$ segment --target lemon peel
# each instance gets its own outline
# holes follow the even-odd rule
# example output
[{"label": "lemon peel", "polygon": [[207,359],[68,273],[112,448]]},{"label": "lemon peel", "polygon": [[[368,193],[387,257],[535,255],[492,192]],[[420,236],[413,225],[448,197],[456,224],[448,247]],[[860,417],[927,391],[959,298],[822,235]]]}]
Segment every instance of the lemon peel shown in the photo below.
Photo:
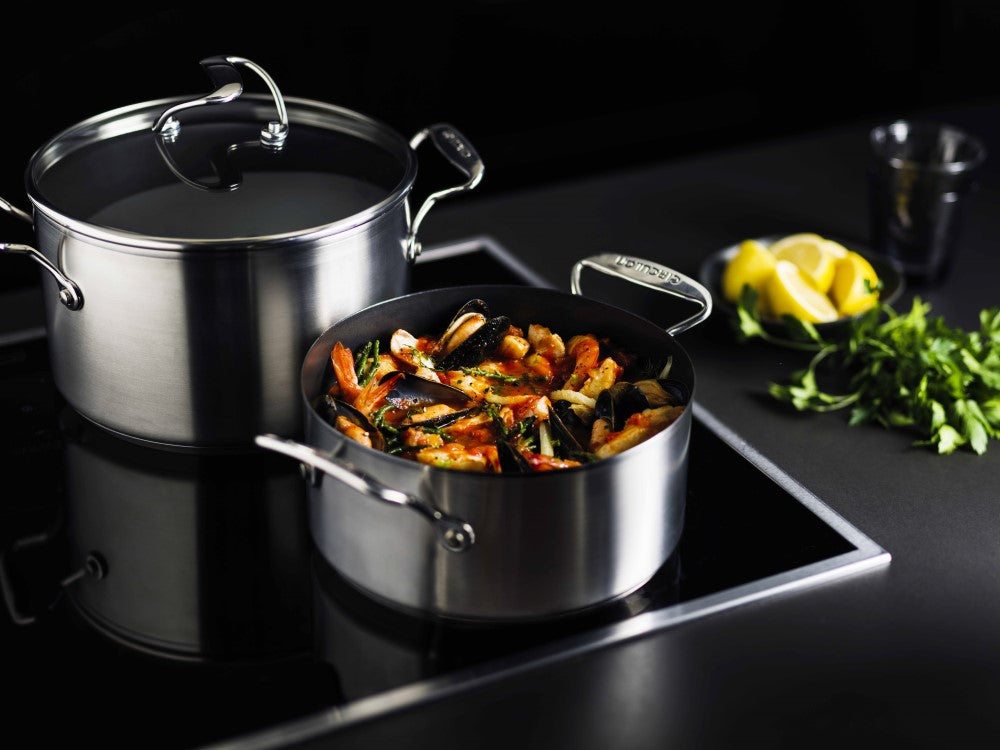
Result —
[{"label": "lemon peel", "polygon": [[816,323],[830,322],[837,319],[838,315],[836,308],[827,296],[816,289],[796,264],[786,260],[777,260],[774,273],[770,278],[765,288],[768,308],[775,317],[789,314],[801,320]]}]

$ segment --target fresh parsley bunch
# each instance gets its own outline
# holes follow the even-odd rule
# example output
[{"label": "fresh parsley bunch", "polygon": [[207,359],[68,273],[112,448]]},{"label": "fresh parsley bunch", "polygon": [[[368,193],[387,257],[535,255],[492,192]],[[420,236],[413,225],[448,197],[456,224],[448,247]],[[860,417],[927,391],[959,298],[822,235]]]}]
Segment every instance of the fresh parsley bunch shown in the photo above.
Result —
[{"label": "fresh parsley bunch", "polygon": [[[967,331],[948,327],[940,316],[929,317],[930,305],[916,298],[909,313],[899,314],[884,302],[848,324],[848,334],[841,340],[829,343],[820,336],[813,325],[790,316],[783,318],[789,338],[778,337],[764,329],[756,312],[756,293],[747,285],[738,304],[738,327],[742,339],[760,337],[772,343],[816,352],[806,369],[792,373],[788,384],[769,384],[769,393],[778,400],[790,402],[797,410],[830,411],[851,407],[850,425],[876,422],[884,427],[909,429],[920,436],[914,445],[933,446],[944,455],[963,445],[980,455],[985,453],[990,438],[1000,438],[1000,307],[981,310],[979,331]],[[848,385],[844,393],[830,393],[819,386],[816,373],[822,362],[829,362],[840,372],[848,373]]]}]

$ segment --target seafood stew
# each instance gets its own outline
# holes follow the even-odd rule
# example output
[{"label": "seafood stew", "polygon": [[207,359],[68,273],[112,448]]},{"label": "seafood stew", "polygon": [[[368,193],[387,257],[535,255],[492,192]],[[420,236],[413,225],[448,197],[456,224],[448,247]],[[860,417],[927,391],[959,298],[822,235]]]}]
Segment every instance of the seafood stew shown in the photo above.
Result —
[{"label": "seafood stew", "polygon": [[588,322],[572,321],[578,330],[550,329],[542,322],[492,314],[486,301],[474,299],[461,306],[441,333],[415,335],[403,328],[366,342],[355,342],[354,352],[339,339],[332,344],[327,379],[313,405],[321,417],[347,438],[362,445],[436,467],[488,473],[525,473],[571,468],[619,454],[667,428],[683,414],[692,392],[684,380],[670,378],[673,357],[661,354],[659,362],[644,352],[588,329]]}]

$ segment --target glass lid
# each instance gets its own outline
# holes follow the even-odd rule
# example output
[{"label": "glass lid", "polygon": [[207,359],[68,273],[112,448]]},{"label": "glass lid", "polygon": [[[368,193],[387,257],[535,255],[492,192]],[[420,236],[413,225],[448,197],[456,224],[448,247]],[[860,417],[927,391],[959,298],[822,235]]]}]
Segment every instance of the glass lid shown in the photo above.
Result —
[{"label": "glass lid", "polygon": [[[417,171],[412,150],[404,138],[382,124],[351,111],[313,101],[288,99],[288,108],[268,76],[247,60],[229,57],[201,61],[217,89],[205,97],[148,102],[99,115],[57,135],[34,155],[28,174],[28,192],[42,212],[54,213],[83,234],[117,234],[197,243],[296,236],[338,225],[335,231],[369,221],[407,194]],[[243,95],[238,62],[260,73],[271,90],[271,96]]]}]

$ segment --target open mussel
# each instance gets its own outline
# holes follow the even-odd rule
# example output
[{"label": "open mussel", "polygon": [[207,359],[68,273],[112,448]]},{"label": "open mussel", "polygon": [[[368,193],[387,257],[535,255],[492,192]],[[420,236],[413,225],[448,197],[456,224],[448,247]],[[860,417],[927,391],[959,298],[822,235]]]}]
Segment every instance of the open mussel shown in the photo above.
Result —
[{"label": "open mussel", "polygon": [[643,408],[655,408],[666,405],[684,405],[688,403],[691,395],[689,385],[674,379],[661,378],[636,381],[635,386],[641,390],[647,401],[648,406]]},{"label": "open mussel", "polygon": [[406,407],[415,405],[438,404],[445,404],[451,407],[461,409],[470,407],[475,402],[465,392],[452,386],[419,377],[413,374],[398,371],[389,373],[382,378],[382,382],[393,377],[397,377],[392,389],[386,396],[386,401],[398,407]]},{"label": "open mussel", "polygon": [[438,340],[437,349],[439,356],[445,357],[458,347],[482,326],[489,319],[489,308],[485,301],[478,299],[472,299],[463,305],[456,313],[444,332]]},{"label": "open mussel", "polygon": [[533,469],[530,463],[518,449],[507,440],[502,440],[497,443],[498,456],[502,473],[531,473]]},{"label": "open mussel", "polygon": [[611,431],[619,431],[623,429],[626,419],[633,414],[640,412],[650,407],[650,403],[642,390],[633,383],[621,381],[599,394],[596,403],[594,415],[595,419],[603,419],[608,423]]},{"label": "open mussel", "polygon": [[509,330],[511,325],[510,319],[505,316],[497,316],[482,323],[475,331],[456,346],[442,359],[437,362],[438,369],[447,370],[453,370],[465,367],[475,367],[489,357],[498,347]]},{"label": "open mussel", "polygon": [[[386,401],[396,407],[415,411],[419,416],[405,419],[403,424],[417,424],[430,427],[443,427],[469,415],[477,409],[475,401],[462,391],[451,386],[422,378],[409,373],[394,372],[386,375],[383,380],[397,375],[393,388],[386,396]],[[429,416],[421,411],[425,408],[429,411],[437,410],[442,413]]]},{"label": "open mussel", "polygon": [[590,433],[590,427],[573,411],[572,406],[568,401],[558,400],[552,404],[549,416],[553,438],[558,442],[556,453],[563,457],[571,457],[575,454],[579,454],[585,451],[583,446],[587,444]]},{"label": "open mussel", "polygon": [[345,402],[325,394],[316,400],[315,408],[322,418],[340,432],[356,442],[383,452],[386,447],[384,436],[371,422],[364,414]]}]

